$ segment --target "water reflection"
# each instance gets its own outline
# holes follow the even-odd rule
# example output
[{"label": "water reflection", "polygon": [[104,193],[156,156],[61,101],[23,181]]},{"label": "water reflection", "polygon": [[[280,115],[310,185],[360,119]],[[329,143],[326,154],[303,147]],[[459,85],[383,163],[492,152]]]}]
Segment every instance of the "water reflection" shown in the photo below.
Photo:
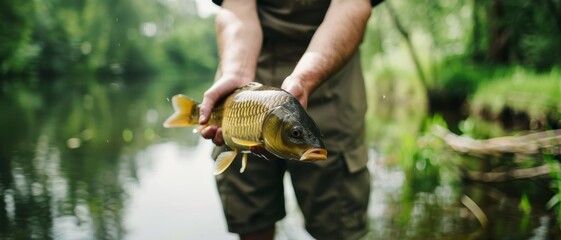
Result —
[{"label": "water reflection", "polygon": [[[548,212],[543,205],[535,204],[530,212],[526,213],[519,206],[520,200],[505,193],[494,187],[478,184],[464,184],[457,186],[446,184],[439,185],[432,192],[407,192],[416,190],[408,188],[409,183],[403,172],[393,169],[379,167],[374,169],[374,187],[369,215],[372,219],[371,226],[372,231],[367,239],[530,239],[554,239],[559,236],[559,232],[554,215]],[[488,223],[482,223],[476,210],[482,212]],[[470,205],[466,198],[472,201],[474,205]]]},{"label": "water reflection", "polygon": [[159,114],[171,111],[166,97],[178,92],[187,92],[188,88],[196,92],[207,87],[162,79],[158,81],[145,81],[134,84],[127,83],[121,79],[105,80],[87,78],[78,80],[44,81],[15,81],[3,83],[0,104],[4,117],[0,120],[2,129],[0,159],[0,190],[2,194],[0,201],[0,238],[17,239],[123,239],[127,232],[123,225],[129,192],[126,182],[138,181],[138,168],[136,158],[138,151],[169,138],[178,139],[180,144],[192,145],[197,141],[196,137],[183,136],[182,132],[162,131]]},{"label": "water reflection", "polygon": [[153,145],[138,153],[135,158],[140,167],[138,173],[139,182],[129,185],[130,199],[127,203],[127,214],[124,223],[128,231],[126,239],[228,239],[236,239],[235,235],[227,233],[212,172],[212,161],[209,154],[213,143],[202,141],[195,147],[183,147],[176,143],[171,142]]},{"label": "water reflection", "polygon": [[[0,239],[236,239],[235,235],[227,233],[211,170],[212,163],[208,155],[211,144],[198,138],[190,129],[172,130],[161,128],[161,121],[172,111],[167,98],[176,93],[184,93],[199,99],[207,84],[191,84],[180,79],[126,80],[79,79],[81,81],[57,81],[52,84],[34,81],[15,81],[4,84],[0,97],[0,107],[5,117],[0,118],[2,134],[0,138]],[[373,187],[369,212],[372,230],[366,239],[550,239],[560,236],[556,216],[543,206],[552,195],[547,183],[537,179],[492,185],[463,182],[459,177],[457,155],[444,149],[429,137],[418,138],[412,129],[418,129],[421,121],[417,116],[405,127],[394,126],[407,124],[405,120],[393,121],[393,117],[403,116],[384,106],[388,98],[374,98],[383,100],[376,108],[388,112],[387,116],[379,116],[379,129],[371,129],[372,134],[395,134],[374,139],[390,139],[385,143],[375,142],[370,152]],[[286,188],[288,216],[279,223],[277,239],[311,239],[302,226],[302,219],[290,188]],[[395,150],[384,146],[399,146]]]}]

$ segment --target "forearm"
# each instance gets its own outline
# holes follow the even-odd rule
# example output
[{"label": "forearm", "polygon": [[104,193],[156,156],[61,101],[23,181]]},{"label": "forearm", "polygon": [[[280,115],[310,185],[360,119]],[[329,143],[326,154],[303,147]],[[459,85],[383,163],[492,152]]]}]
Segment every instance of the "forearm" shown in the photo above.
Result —
[{"label": "forearm", "polygon": [[206,124],[210,116],[210,113],[217,101],[233,91],[238,87],[249,82],[254,81],[258,56],[261,48],[262,40],[262,32],[257,14],[256,4],[256,0],[224,0],[222,7],[216,18],[216,27],[220,61],[219,68],[219,75],[216,81],[204,94],[203,100],[200,107],[200,124]]},{"label": "forearm", "polygon": [[342,68],[357,49],[361,42],[371,10],[370,2],[366,1],[354,1],[336,0],[331,3],[323,22],[319,27],[313,37],[306,51],[291,74],[283,83],[283,88],[293,94],[305,105],[309,94],[325,80]]},{"label": "forearm", "polygon": [[258,55],[261,48],[262,40],[262,32],[256,10],[255,1],[244,1],[230,0],[223,3],[222,8],[216,18],[216,25],[220,64],[220,71],[223,76],[228,76],[228,78],[237,79],[242,82],[252,81],[254,79]]}]

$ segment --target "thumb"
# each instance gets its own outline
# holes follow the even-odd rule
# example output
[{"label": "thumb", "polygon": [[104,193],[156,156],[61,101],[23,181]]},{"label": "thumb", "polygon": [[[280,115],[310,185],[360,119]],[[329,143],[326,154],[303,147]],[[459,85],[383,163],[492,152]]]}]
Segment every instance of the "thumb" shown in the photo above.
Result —
[{"label": "thumb", "polygon": [[217,102],[224,97],[229,94],[233,91],[239,86],[235,82],[231,81],[217,81],[206,91],[205,91],[202,103],[199,106],[199,111],[200,115],[199,120],[199,124],[205,124],[209,121],[211,113]]},{"label": "thumb", "polygon": [[199,106],[199,112],[200,116],[199,117],[199,124],[202,125],[206,124],[209,120],[211,112],[217,100],[217,96],[216,95],[212,89],[210,89],[205,92],[202,103]]}]

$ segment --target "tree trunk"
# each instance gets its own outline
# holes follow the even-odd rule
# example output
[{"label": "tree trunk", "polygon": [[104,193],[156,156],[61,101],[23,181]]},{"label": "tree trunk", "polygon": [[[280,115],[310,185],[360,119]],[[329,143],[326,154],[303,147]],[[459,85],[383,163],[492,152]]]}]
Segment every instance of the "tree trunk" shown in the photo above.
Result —
[{"label": "tree trunk", "polygon": [[411,40],[410,35],[404,27],[401,22],[395,11],[388,0],[387,2],[386,0],[385,5],[387,8],[392,20],[398,31],[405,40],[410,54],[416,68],[416,70],[424,88],[427,89],[427,80],[415,50]]},{"label": "tree trunk", "polygon": [[504,8],[502,0],[493,0],[490,7],[488,14],[489,24],[489,47],[488,52],[489,58],[492,63],[503,64],[508,63],[508,45],[509,35],[504,22]]},{"label": "tree trunk", "polygon": [[483,45],[482,47],[483,41],[483,29],[482,22],[485,20],[481,17],[485,10],[485,3],[480,0],[473,0],[472,13],[472,25],[473,23],[472,34],[470,44],[471,57],[473,61],[478,62],[483,62],[485,59],[485,53]]}]

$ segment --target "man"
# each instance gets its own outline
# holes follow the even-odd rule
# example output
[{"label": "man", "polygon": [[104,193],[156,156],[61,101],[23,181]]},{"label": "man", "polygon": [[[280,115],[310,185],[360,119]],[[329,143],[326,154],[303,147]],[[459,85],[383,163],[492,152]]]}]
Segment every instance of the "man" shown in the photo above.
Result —
[{"label": "man", "polygon": [[[366,211],[370,192],[370,176],[366,167],[367,151],[364,142],[364,116],[366,109],[365,87],[361,71],[358,47],[361,42],[372,7],[380,1],[356,0],[288,0],[284,1],[268,0],[259,1],[251,0],[214,0],[222,7],[216,18],[216,26],[219,50],[220,64],[216,81],[205,93],[201,108],[200,124],[208,122],[211,110],[218,101],[238,87],[252,81],[258,81],[267,85],[278,86],[295,96],[307,110],[322,131],[328,152],[328,159],[322,162],[306,163],[277,159],[270,161],[253,156],[244,173],[238,173],[240,159],[236,159],[230,168],[216,178],[229,230],[239,234],[241,239],[273,239],[276,222],[285,216],[283,178],[285,171],[290,172],[298,203],[305,218],[307,231],[317,239],[358,239],[368,232]],[[223,145],[221,129],[216,126],[209,126],[201,130],[201,135],[219,145]]]}]

